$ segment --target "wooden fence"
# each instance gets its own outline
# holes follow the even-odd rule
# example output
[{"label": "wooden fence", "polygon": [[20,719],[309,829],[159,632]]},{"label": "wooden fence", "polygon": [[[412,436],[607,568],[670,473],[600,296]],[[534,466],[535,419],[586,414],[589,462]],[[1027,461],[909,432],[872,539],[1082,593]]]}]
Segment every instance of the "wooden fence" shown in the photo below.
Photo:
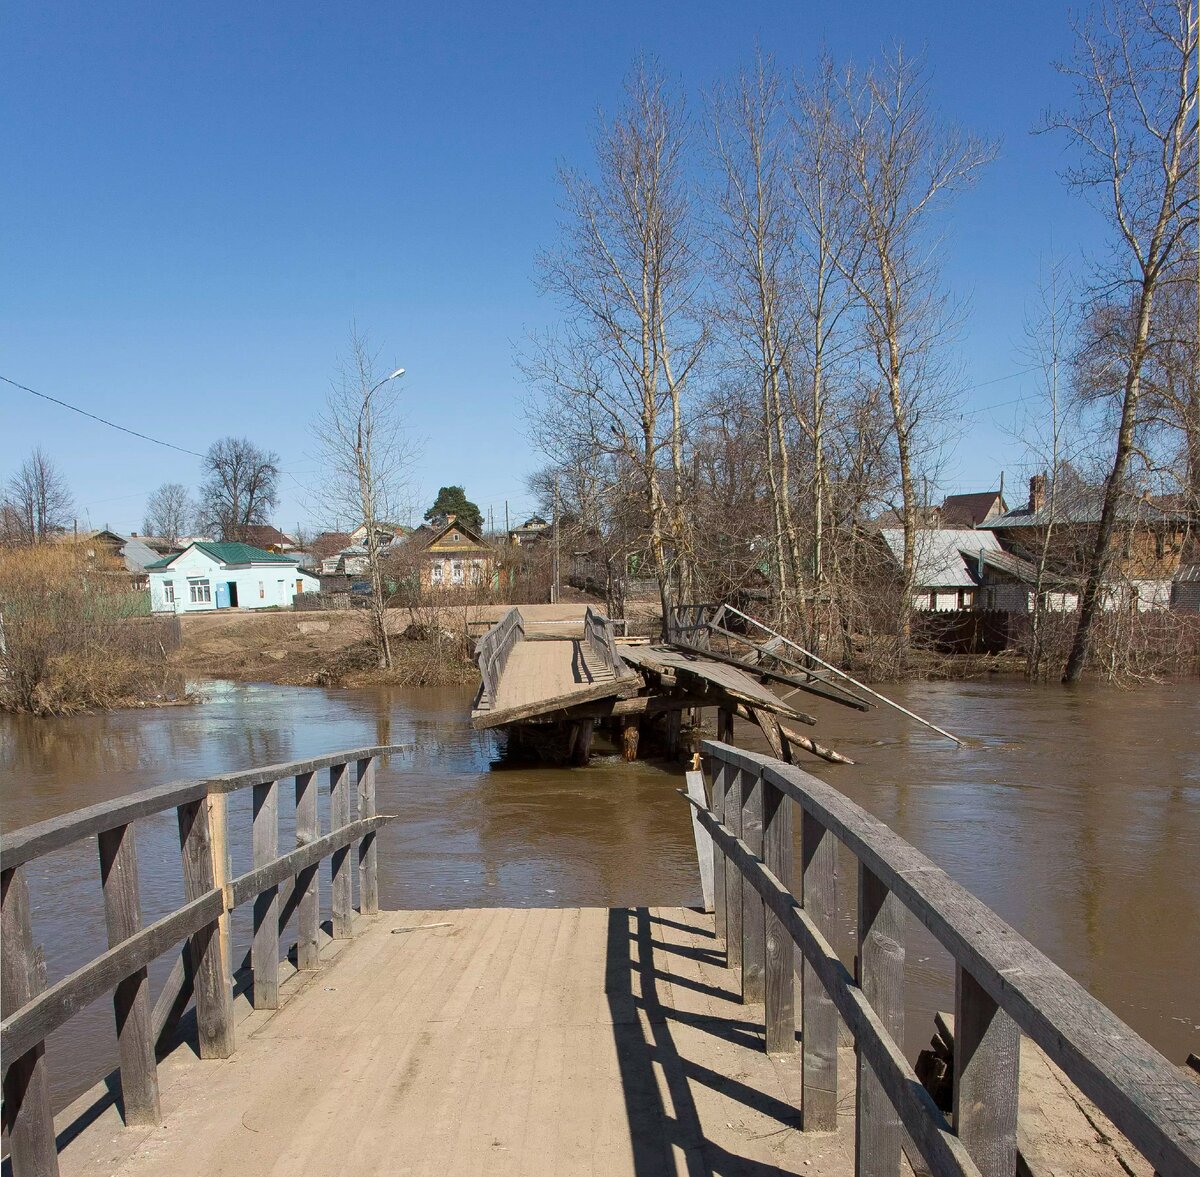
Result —
[{"label": "wooden fence", "polygon": [[481,638],[476,647],[475,655],[488,705],[494,707],[500,679],[512,648],[525,637],[525,626],[520,610],[514,607],[508,610],[502,619]]},{"label": "wooden fence", "polygon": [[[1016,1169],[1019,1039],[1025,1032],[1164,1177],[1192,1177],[1200,1171],[1200,1089],[1036,948],[902,838],[827,784],[788,764],[707,740],[702,750],[710,773],[710,806],[689,797],[713,843],[715,928],[725,936],[728,965],[739,972],[744,1001],[764,1001],[767,1051],[795,1051],[794,947],[801,956],[802,1128],[823,1131],[836,1128],[838,1097],[838,1016],[852,1032],[857,1051],[856,1168],[863,1177],[899,1173],[901,1148],[915,1149],[936,1177],[963,1174],[1012,1177]],[[905,922],[911,912],[953,956],[956,970],[953,1130],[903,1055]],[[858,860],[858,976],[852,976],[834,950],[836,847],[839,840]],[[793,811],[800,815],[800,896],[791,895]]]},{"label": "wooden fence", "polygon": [[[278,1008],[280,935],[294,913],[297,918],[297,969],[312,970],[318,966],[320,907],[317,872],[322,860],[331,859],[331,924],[333,939],[349,939],[353,922],[351,852],[356,843],[361,914],[379,911],[376,830],[391,818],[375,813],[375,758],[401,748],[376,746],[201,780],[164,784],[19,830],[0,839],[0,934],[4,1127],[8,1131],[14,1176],[57,1174],[58,1164],[44,1048],[46,1037],[103,994],[112,991],[120,1060],[120,1084],[126,1124],[161,1123],[155,1048],[172,1033],[194,993],[200,1057],[227,1058],[235,1051],[230,914],[237,906],[253,903],[253,939],[250,955],[255,1009]],[[97,843],[109,949],[51,986],[45,987],[41,950],[34,944],[26,867],[41,856],[94,836]],[[185,903],[169,915],[143,927],[138,881],[135,822],[176,809]],[[227,795],[245,788],[253,789],[252,870],[230,879]],[[296,848],[279,853],[279,790],[287,779],[294,778]],[[179,944],[184,948],[153,1010],[149,1004],[148,965]],[[331,831],[320,835],[317,774],[327,769]]]}]

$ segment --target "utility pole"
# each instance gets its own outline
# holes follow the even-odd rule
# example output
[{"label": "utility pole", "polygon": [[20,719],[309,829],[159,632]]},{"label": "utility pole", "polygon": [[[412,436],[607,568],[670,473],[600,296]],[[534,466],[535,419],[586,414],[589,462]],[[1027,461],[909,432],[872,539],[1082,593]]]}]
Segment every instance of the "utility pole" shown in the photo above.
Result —
[{"label": "utility pole", "polygon": [[554,509],[553,518],[553,549],[552,566],[553,580],[551,592],[551,603],[558,603],[560,594],[559,580],[560,576],[560,550],[559,527],[560,504],[559,495],[559,480],[556,475],[555,482]]},{"label": "utility pole", "polygon": [[505,525],[506,537],[511,530],[509,516],[509,508],[508,501],[505,499]]}]

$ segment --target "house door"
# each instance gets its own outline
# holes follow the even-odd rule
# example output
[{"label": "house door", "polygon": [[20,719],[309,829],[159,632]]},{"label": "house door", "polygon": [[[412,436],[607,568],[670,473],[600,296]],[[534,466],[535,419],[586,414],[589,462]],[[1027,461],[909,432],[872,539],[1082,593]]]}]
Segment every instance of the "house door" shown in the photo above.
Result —
[{"label": "house door", "polygon": [[229,608],[238,608],[238,587],[236,582],[228,582],[227,587]]},{"label": "house door", "polygon": [[218,582],[215,587],[215,605],[217,609],[226,608],[229,606],[228,584],[224,582]]}]

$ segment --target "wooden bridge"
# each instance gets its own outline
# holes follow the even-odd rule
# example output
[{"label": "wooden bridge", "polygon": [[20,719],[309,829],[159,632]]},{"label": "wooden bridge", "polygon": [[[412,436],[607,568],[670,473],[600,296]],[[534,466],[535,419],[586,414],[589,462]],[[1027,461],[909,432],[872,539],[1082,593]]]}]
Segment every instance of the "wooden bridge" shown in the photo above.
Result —
[{"label": "wooden bridge", "polygon": [[[706,774],[691,802],[702,830],[700,873],[712,880],[714,914],[657,908],[379,912],[376,836],[388,818],[374,811],[376,747],[143,791],[10,834],[1,839],[4,1119],[14,1177],[72,1174],[637,1174],[977,1174],[1126,1172],[1181,1177],[1200,1173],[1200,1089],[999,918],[894,833],[828,785],[783,762],[707,741]],[[46,986],[29,910],[29,870],[44,854],[95,838],[110,948],[75,972]],[[901,1050],[906,924],[915,918],[937,938],[956,963],[952,1090],[948,1108],[937,1105]],[[43,1043],[78,1010],[111,993],[120,1053],[120,1072],[53,1117]],[[143,928],[136,859],[137,823],[175,810],[186,901],[176,912]],[[1028,1135],[1024,1038],[1073,1094],[1074,1121],[1055,1109],[1054,1151]],[[852,972],[833,950],[839,844],[857,861],[857,966]],[[228,794],[253,789],[252,869],[231,878]],[[234,969],[229,916],[241,904],[253,908],[252,946],[242,968]],[[146,966],[179,948],[179,970],[152,1008]],[[317,870],[329,859],[328,923],[323,923]],[[317,793],[327,779],[330,831],[321,833]],[[296,847],[280,852],[279,832],[294,817]]]}]

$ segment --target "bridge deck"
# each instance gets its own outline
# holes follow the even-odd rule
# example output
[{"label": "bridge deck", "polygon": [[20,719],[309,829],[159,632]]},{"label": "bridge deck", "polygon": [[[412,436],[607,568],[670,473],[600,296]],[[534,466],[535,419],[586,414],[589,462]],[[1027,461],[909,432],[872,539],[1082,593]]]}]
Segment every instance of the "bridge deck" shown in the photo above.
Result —
[{"label": "bridge deck", "polygon": [[494,727],[547,712],[607,697],[635,694],[642,681],[634,675],[619,681],[612,669],[590,649],[586,640],[568,637],[541,637],[515,643],[501,677],[495,705],[489,708],[483,695],[472,714],[472,725],[477,728]]},{"label": "bridge deck", "polygon": [[[183,1175],[326,1174],[653,1174],[677,1172],[851,1174],[853,1097],[844,1087],[842,1132],[807,1137],[798,1132],[799,1055],[777,1059],[764,1054],[761,1007],[741,1005],[708,918],[688,909],[475,910],[384,913],[319,972],[308,975],[282,1010],[252,1013],[238,1029],[238,1051],[230,1060],[200,1062],[181,1049],[161,1069],[165,1125],[122,1130],[111,1109],[64,1148],[62,1174]],[[843,1051],[843,1076],[853,1075],[852,1056]]]}]

